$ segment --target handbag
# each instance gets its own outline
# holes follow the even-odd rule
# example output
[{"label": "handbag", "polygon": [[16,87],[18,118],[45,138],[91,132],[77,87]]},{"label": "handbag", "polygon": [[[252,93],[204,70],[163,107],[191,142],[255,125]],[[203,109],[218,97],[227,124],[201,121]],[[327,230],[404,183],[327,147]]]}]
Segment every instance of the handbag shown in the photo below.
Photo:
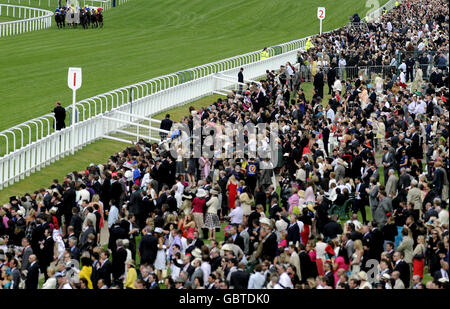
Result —
[{"label": "handbag", "polygon": [[425,254],[423,253],[425,253],[423,249],[422,248],[422,252],[418,254],[414,255],[413,259],[414,258],[415,259],[419,259],[417,260],[423,259],[425,258]]}]

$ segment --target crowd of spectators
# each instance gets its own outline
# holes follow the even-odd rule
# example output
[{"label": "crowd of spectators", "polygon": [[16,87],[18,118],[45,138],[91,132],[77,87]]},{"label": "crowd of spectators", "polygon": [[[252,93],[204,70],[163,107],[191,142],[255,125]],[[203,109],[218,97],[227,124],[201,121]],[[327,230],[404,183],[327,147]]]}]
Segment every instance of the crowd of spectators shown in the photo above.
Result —
[{"label": "crowd of spectators", "polygon": [[[161,134],[162,142],[153,144],[143,140],[110,157],[106,164],[92,164],[83,171],[70,172],[61,182],[55,179],[50,186],[20,197],[13,197],[0,210],[0,287],[38,289],[42,274],[45,279],[41,289],[157,289],[161,287],[196,289],[278,289],[287,288],[310,289],[425,289],[448,288],[449,262],[448,214],[449,192],[448,71],[448,2],[439,0],[406,0],[368,25],[368,31],[344,28],[314,37],[306,50],[299,52],[298,63],[282,65],[279,71],[271,71],[258,83],[252,83],[205,108],[189,108],[189,114],[174,124],[168,114],[160,127],[170,132]],[[227,123],[268,124],[266,132],[260,132],[259,141],[244,132],[245,150],[266,149],[271,142],[279,146],[269,159],[241,153],[235,146],[229,158],[224,149],[214,149],[218,154],[214,158],[185,156],[195,150],[177,146],[175,156],[167,149],[168,141],[174,144],[187,138],[179,128],[182,123],[194,132],[199,124],[225,128]],[[369,74],[363,71],[346,71],[346,66],[360,67],[387,64],[392,70]],[[312,73],[314,88],[311,100],[307,99],[302,87],[304,72]],[[426,57],[431,71],[423,72],[420,60]],[[272,126],[279,130],[275,140],[269,141]],[[329,100],[324,99],[324,81],[328,82]],[[415,57],[411,65],[407,51]],[[430,60],[431,50],[436,56]]]}]

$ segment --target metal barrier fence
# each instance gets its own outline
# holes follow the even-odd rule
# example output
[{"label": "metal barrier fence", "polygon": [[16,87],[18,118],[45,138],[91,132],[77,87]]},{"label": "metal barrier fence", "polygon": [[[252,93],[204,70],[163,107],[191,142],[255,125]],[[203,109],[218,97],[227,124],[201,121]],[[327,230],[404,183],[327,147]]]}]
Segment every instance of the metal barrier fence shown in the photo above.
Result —
[{"label": "metal barrier fence", "polygon": [[29,32],[44,29],[51,27],[51,22],[53,13],[47,10],[35,8],[20,6],[5,4],[0,4],[0,16],[4,16],[18,18],[24,18],[16,21],[4,22],[0,23],[0,37],[17,35],[25,32]]},{"label": "metal barrier fence", "polygon": [[[347,66],[343,67],[337,67],[335,68],[340,79],[343,80],[351,79],[352,80],[362,75],[365,80],[372,80],[375,75],[379,75],[382,79],[391,78],[395,75],[397,78],[400,72],[397,66],[350,66],[352,67]],[[302,77],[304,81],[309,82],[313,81],[313,72],[310,66],[302,66],[300,69],[302,73]],[[428,80],[431,73],[433,65],[431,64],[425,64],[423,65],[419,65],[422,70],[424,80]],[[322,67],[324,74],[325,81],[328,79],[326,74],[331,67]],[[416,69],[414,66],[413,73],[414,77],[416,73]]]},{"label": "metal barrier fence", "polygon": [[[269,58],[261,60],[261,51],[256,51],[199,66],[127,86],[76,102],[76,108],[77,120],[75,124],[75,139],[76,151],[90,143],[126,126],[122,123],[112,121],[107,118],[121,119],[120,117],[130,118],[114,111],[119,111],[147,117],[158,113],[212,94],[235,85],[237,81],[237,74],[241,66],[245,68],[245,77],[250,80],[264,75],[267,69],[275,70],[287,62],[296,63],[297,50],[304,49],[308,37],[273,46],[268,48]],[[52,113],[31,120],[0,132],[0,141],[5,140],[5,155],[0,158],[0,189],[19,180],[65,156],[70,153],[71,137],[71,127],[55,132],[52,123],[55,119]],[[71,120],[72,109],[70,105],[67,109]],[[31,137],[32,133],[36,134],[36,139]],[[26,131],[29,139],[24,138]],[[34,133],[32,129],[36,128]]]}]

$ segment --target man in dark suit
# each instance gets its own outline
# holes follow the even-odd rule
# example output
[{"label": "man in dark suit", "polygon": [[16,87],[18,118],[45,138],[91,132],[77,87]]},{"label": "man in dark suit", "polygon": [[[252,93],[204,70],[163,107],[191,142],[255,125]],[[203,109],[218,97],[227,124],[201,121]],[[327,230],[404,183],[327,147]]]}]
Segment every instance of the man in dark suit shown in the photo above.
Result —
[{"label": "man in dark suit", "polygon": [[150,274],[149,282],[149,286],[148,289],[160,289],[158,282],[158,278],[156,274],[152,273],[153,274]]},{"label": "man in dark suit", "polygon": [[242,290],[243,289],[247,289],[250,276],[250,274],[249,273],[245,271],[245,264],[241,262],[239,262],[238,266],[238,270],[233,272],[230,277],[230,286],[234,286],[234,289],[238,289]]},{"label": "man in dark suit", "polygon": [[338,234],[339,235],[342,234],[343,230],[342,231],[342,226],[338,223],[337,222],[338,216],[334,214],[331,218],[331,221],[327,223],[324,227],[323,233],[325,238],[332,239],[336,238]]},{"label": "man in dark suit", "polygon": [[230,229],[230,236],[232,243],[233,243],[241,248],[243,252],[245,249],[244,240],[239,234],[236,226],[231,226]]},{"label": "man in dark suit", "polygon": [[65,128],[65,124],[66,112],[65,108],[61,106],[61,102],[57,101],[56,103],[56,107],[53,110],[56,122],[55,125],[55,130],[60,130],[63,128]]},{"label": "man in dark suit", "polygon": [[393,256],[393,259],[395,263],[395,266],[393,271],[399,271],[400,273],[400,278],[403,282],[406,289],[408,289],[410,285],[410,268],[408,264],[403,260],[404,256],[403,252],[396,251]]},{"label": "man in dark suit", "polygon": [[65,223],[64,228],[66,233],[67,226],[70,225],[71,220],[72,216],[72,209],[76,204],[76,192],[74,188],[74,182],[70,182],[68,187],[67,187],[65,192],[63,194],[63,210],[62,212],[64,216]]},{"label": "man in dark suit", "polygon": [[20,284],[21,276],[20,270],[18,268],[18,260],[14,258],[12,260],[11,258],[10,264],[12,279],[12,289],[18,289]]},{"label": "man in dark suit", "polygon": [[97,265],[96,277],[97,281],[101,279],[103,280],[106,286],[110,287],[111,285],[112,264],[111,263],[109,259],[109,251],[107,250],[103,250],[100,255],[99,263]]},{"label": "man in dark suit", "polygon": [[394,167],[395,160],[394,155],[390,152],[388,147],[386,146],[384,146],[383,150],[382,163],[384,167],[384,177],[385,185],[388,179],[388,171]]},{"label": "man in dark suit", "polygon": [[437,271],[434,273],[433,277],[434,281],[439,281],[439,279],[443,278],[449,280],[449,264],[444,260],[440,260],[440,262],[441,268]]},{"label": "man in dark suit", "polygon": [[75,206],[75,207],[72,208],[72,214],[71,219],[69,223],[69,226],[72,226],[76,238],[78,239],[80,235],[82,230],[83,220],[80,216],[79,213],[79,208]]},{"label": "man in dark suit", "polygon": [[138,247],[140,258],[141,256],[141,264],[147,264],[145,263],[152,265],[156,259],[157,249],[158,251],[157,246],[158,242],[155,236],[154,237],[151,233],[147,233],[147,234],[143,236],[140,243],[139,244],[139,249]]},{"label": "man in dark suit", "polygon": [[366,192],[367,184],[362,182],[361,182],[360,178],[355,178],[355,198],[352,202],[353,209],[353,213],[358,213],[356,212],[361,211],[361,214],[363,222],[365,225],[367,223],[365,207],[367,205],[369,205],[368,197],[368,193]]},{"label": "man in dark suit", "polygon": [[125,248],[123,247],[123,243],[122,239],[118,239],[116,242],[117,246],[117,248],[115,252],[113,252],[112,259],[112,270],[113,278],[115,282],[121,282],[120,278],[124,275],[125,270],[124,266],[127,258],[127,252]]},{"label": "man in dark suit", "polygon": [[276,219],[276,215],[277,213],[282,211],[282,210],[278,203],[278,200],[274,198],[274,199],[271,200],[271,206],[269,210],[269,218],[272,219]]},{"label": "man in dark suit", "polygon": [[314,77],[314,81],[313,82],[314,88],[317,92],[318,96],[323,99],[323,95],[324,79],[323,70],[321,67]]},{"label": "man in dark suit", "polygon": [[[244,68],[240,68],[240,71],[238,73],[238,83],[243,83],[244,83],[244,78],[243,74]],[[242,92],[243,86],[240,84],[239,87],[239,94],[243,93]]]},{"label": "man in dark suit", "polygon": [[22,247],[24,248],[23,251],[21,259],[22,259],[21,271],[27,270],[29,266],[30,262],[29,263],[29,258],[33,253],[33,249],[31,248],[29,239],[25,237],[25,238],[22,239]]},{"label": "man in dark suit", "polygon": [[260,228],[260,235],[262,243],[263,241],[262,247],[261,256],[263,260],[266,259],[272,262],[277,254],[278,246],[276,233],[272,231],[270,227],[264,226]]},{"label": "man in dark suit", "polygon": [[31,290],[29,289],[33,290],[38,289],[39,277],[39,264],[37,263],[37,259],[36,255],[32,254],[31,256],[30,254],[29,261],[30,265],[28,268],[28,272],[26,277],[25,282],[26,289]]},{"label": "man in dark suit", "polygon": [[69,246],[70,250],[71,258],[78,261],[80,260],[80,256],[81,256],[80,250],[77,245],[78,245],[78,242],[76,238],[70,238],[69,241]]},{"label": "man in dark suit", "polygon": [[40,266],[40,270],[44,275],[46,281],[48,278],[47,272],[47,268],[53,260],[54,258],[54,241],[51,234],[50,229],[45,229],[44,233],[45,239],[45,240],[41,242],[39,256]]},{"label": "man in dark suit", "polygon": [[297,222],[297,216],[296,214],[292,214],[290,218],[290,223],[288,227],[287,232],[288,233],[286,239],[287,243],[289,244],[291,243],[295,245],[298,242],[296,241],[300,242],[300,230],[299,226]]},{"label": "man in dark suit", "polygon": [[316,263],[312,262],[311,258],[305,249],[305,245],[301,243],[299,246],[300,251],[298,255],[299,255],[300,265],[301,279],[301,283],[306,283],[308,278],[314,278],[318,275]]},{"label": "man in dark suit", "polygon": [[122,204],[123,200],[122,196],[124,191],[124,189],[123,185],[119,182],[119,178],[116,176],[114,176],[111,185],[111,199],[115,200],[118,204],[119,209]]},{"label": "man in dark suit", "polygon": [[[170,120],[170,114],[166,114],[166,115],[165,119],[161,121],[160,128],[161,130],[165,130],[170,131],[170,130],[172,126],[173,122],[174,121]],[[163,140],[167,137],[167,133],[160,132],[161,140]]]},{"label": "man in dark suit", "polygon": [[380,261],[381,255],[381,254],[384,250],[383,247],[384,243],[384,239],[382,231],[379,229],[377,224],[374,220],[373,222],[372,220],[370,229],[371,229],[370,233],[370,237],[371,241],[369,248],[369,252],[370,258]]},{"label": "man in dark suit", "polygon": [[325,274],[324,274],[327,285],[333,288],[335,287],[335,280],[334,278],[332,264],[330,263],[325,263],[324,266],[324,270]]}]

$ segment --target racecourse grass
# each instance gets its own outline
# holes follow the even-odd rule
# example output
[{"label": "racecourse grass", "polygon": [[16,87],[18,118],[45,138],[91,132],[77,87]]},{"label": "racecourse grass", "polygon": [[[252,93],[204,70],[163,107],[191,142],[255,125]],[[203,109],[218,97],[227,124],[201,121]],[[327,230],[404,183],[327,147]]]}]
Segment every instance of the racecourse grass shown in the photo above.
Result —
[{"label": "racecourse grass", "polygon": [[[310,0],[243,1],[237,0],[218,1],[186,0],[171,2],[160,0],[131,0],[120,7],[110,9],[104,13],[105,25],[103,29],[58,29],[53,21],[52,28],[11,37],[0,38],[0,108],[2,112],[0,118],[0,131],[37,116],[48,113],[53,109],[55,101],[59,100],[67,107],[71,102],[71,92],[66,83],[68,66],[80,66],[83,70],[83,85],[76,94],[79,100],[134,83],[221,59],[317,33],[319,25],[316,15],[317,6],[326,6],[327,16],[323,23],[324,32],[346,24],[351,13],[358,12],[362,15],[370,8],[365,8],[365,0],[347,0],[345,6],[333,0],[314,1]],[[42,0],[41,7],[46,8],[48,1]],[[51,0],[52,12],[57,1]],[[37,6],[37,0],[31,0],[32,6]],[[21,1],[21,5],[28,5],[26,1]],[[1,4],[8,0],[0,0]]]}]

